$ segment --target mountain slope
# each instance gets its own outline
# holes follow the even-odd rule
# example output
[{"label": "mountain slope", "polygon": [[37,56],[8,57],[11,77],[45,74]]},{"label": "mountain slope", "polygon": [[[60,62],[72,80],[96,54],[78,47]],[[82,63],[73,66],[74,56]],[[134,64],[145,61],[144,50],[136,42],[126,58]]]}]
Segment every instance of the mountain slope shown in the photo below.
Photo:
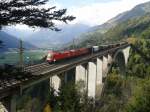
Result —
[{"label": "mountain slope", "polygon": [[150,13],[145,14],[144,16],[135,18],[136,19],[132,19],[119,24],[115,27],[110,29],[104,36],[106,40],[119,40],[124,39],[129,37],[144,38],[150,39]]},{"label": "mountain slope", "polygon": [[[10,48],[18,48],[19,46],[19,40],[15,37],[11,35],[10,35],[7,33],[3,31],[0,31],[0,39],[3,43],[4,46],[1,48],[0,47],[0,51],[6,51]],[[31,48],[36,48],[34,46],[26,42],[24,42],[24,48],[28,49]]]},{"label": "mountain slope", "polygon": [[118,15],[105,23],[101,25],[93,27],[93,30],[98,32],[103,33],[107,31],[109,29],[117,25],[117,24],[128,20],[131,19],[138,17],[140,17],[144,15],[145,15],[145,14],[150,12],[150,2],[146,2],[146,3],[141,4],[134,7],[132,10],[128,11],[125,12]]},{"label": "mountain slope", "polygon": [[105,33],[100,35],[97,33],[93,33],[92,36],[80,43],[79,46],[86,45],[90,44],[93,45],[99,44],[110,43],[117,41],[123,40],[128,38],[130,37],[139,38],[143,38],[150,39],[150,13],[146,13],[148,14],[143,15],[145,16],[139,17],[125,21],[121,23],[120,23],[114,27],[110,29]]}]

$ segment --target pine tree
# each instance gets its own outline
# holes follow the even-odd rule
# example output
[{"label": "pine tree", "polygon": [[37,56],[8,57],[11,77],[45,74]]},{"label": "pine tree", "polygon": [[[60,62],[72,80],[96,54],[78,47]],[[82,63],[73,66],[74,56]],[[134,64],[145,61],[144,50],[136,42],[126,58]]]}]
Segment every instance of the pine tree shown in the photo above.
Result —
[{"label": "pine tree", "polygon": [[59,30],[56,26],[54,21],[59,21],[67,23],[69,21],[71,21],[76,18],[72,16],[65,15],[67,10],[65,9],[56,10],[56,7],[42,8],[48,1],[49,0],[0,0],[0,27],[10,25],[21,24],[25,24],[29,26],[36,27],[40,27],[49,28],[52,30],[58,31]]}]

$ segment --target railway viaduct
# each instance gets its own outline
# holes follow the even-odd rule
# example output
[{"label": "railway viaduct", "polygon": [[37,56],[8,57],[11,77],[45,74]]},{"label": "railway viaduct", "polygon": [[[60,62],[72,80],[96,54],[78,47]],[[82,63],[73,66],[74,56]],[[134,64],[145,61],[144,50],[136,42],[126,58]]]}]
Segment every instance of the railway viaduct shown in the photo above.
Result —
[{"label": "railway viaduct", "polygon": [[33,77],[28,79],[28,78],[25,79],[21,81],[12,82],[14,81],[7,82],[7,84],[3,82],[4,86],[0,85],[0,102],[2,102],[0,105],[1,107],[2,105],[4,106],[6,110],[4,111],[4,109],[0,110],[0,112],[11,112],[16,112],[16,99],[18,95],[21,95],[23,90],[28,88],[41,82],[47,80],[49,80],[49,85],[55,89],[57,91],[62,84],[65,83],[67,84],[69,81],[73,81],[78,84],[82,84],[83,86],[82,90],[81,91],[84,89],[89,97],[96,98],[100,96],[103,89],[104,81],[111,67],[114,62],[117,63],[117,64],[120,69],[120,73],[125,76],[126,70],[126,65],[128,61],[129,56],[130,46],[129,44],[123,44],[125,45],[121,45],[114,48],[110,48],[106,50],[96,53],[85,56],[83,56],[58,63],[49,65],[50,64],[44,63],[28,67],[26,67],[24,71],[31,72]]}]

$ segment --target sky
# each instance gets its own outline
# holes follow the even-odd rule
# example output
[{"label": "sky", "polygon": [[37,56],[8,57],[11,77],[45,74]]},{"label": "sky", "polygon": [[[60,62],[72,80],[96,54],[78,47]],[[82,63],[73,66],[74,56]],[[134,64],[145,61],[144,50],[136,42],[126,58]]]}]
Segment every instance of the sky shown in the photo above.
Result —
[{"label": "sky", "polygon": [[[130,10],[137,5],[143,3],[150,1],[150,0],[49,0],[49,2],[44,6],[47,7],[57,6],[58,9],[65,8],[67,8],[67,14],[75,16],[76,18],[75,20],[69,23],[70,24],[76,24],[78,23],[87,25],[92,27],[93,26],[100,25],[104,23],[114,17],[123,12]],[[34,29],[30,29],[28,26],[24,25],[16,25],[15,28],[21,30],[32,30]]]},{"label": "sky", "polygon": [[76,21],[75,19],[71,24],[78,23],[86,24],[90,26],[93,26],[102,24],[110,19],[123,12],[126,11],[130,10],[137,5],[142,3],[150,1],[150,0],[50,0],[49,4],[54,5],[55,5],[59,8],[67,8],[68,12],[66,13],[72,15],[76,17]]}]

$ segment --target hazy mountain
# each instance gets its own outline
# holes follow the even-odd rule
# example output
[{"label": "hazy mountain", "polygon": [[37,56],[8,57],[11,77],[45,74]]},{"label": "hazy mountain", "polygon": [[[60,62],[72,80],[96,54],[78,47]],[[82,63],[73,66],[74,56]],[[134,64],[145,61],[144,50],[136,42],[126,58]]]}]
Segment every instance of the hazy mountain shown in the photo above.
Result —
[{"label": "hazy mountain", "polygon": [[[20,38],[24,40],[24,39],[29,37],[30,35],[34,33],[34,29],[31,29],[27,27],[28,28],[24,28],[20,29],[15,27],[16,26],[7,26],[3,27],[2,31],[3,31],[11,35],[20,39]],[[23,27],[25,26],[21,26],[19,27]]]},{"label": "hazy mountain", "polygon": [[[11,48],[18,48],[19,46],[19,39],[18,39],[15,37],[3,31],[0,31],[0,39],[3,43],[3,47],[1,48],[0,49],[0,53],[2,51],[6,51]],[[25,46],[23,47],[27,49],[32,48],[36,48],[34,46],[26,42],[25,41],[23,45]]]},{"label": "hazy mountain", "polygon": [[34,45],[38,47],[58,47],[66,43],[70,42],[75,38],[79,36],[81,34],[87,31],[88,31],[89,27],[89,26],[81,24],[75,24],[73,25],[68,25],[60,26],[59,28],[63,29],[62,30],[58,32],[52,31],[48,29],[41,29],[41,30],[34,33],[32,35],[25,39],[25,41],[29,42]]},{"label": "hazy mountain", "polygon": [[105,23],[101,25],[93,27],[92,29],[91,27],[91,31],[97,31],[103,33],[104,33],[109,29],[115,26],[119,23],[123,22],[124,21],[128,21],[126,20],[132,19],[138,17],[140,17],[144,15],[149,12],[150,12],[150,2],[146,2],[146,3],[141,4],[134,7],[132,10],[128,11],[125,12],[118,15]]}]

